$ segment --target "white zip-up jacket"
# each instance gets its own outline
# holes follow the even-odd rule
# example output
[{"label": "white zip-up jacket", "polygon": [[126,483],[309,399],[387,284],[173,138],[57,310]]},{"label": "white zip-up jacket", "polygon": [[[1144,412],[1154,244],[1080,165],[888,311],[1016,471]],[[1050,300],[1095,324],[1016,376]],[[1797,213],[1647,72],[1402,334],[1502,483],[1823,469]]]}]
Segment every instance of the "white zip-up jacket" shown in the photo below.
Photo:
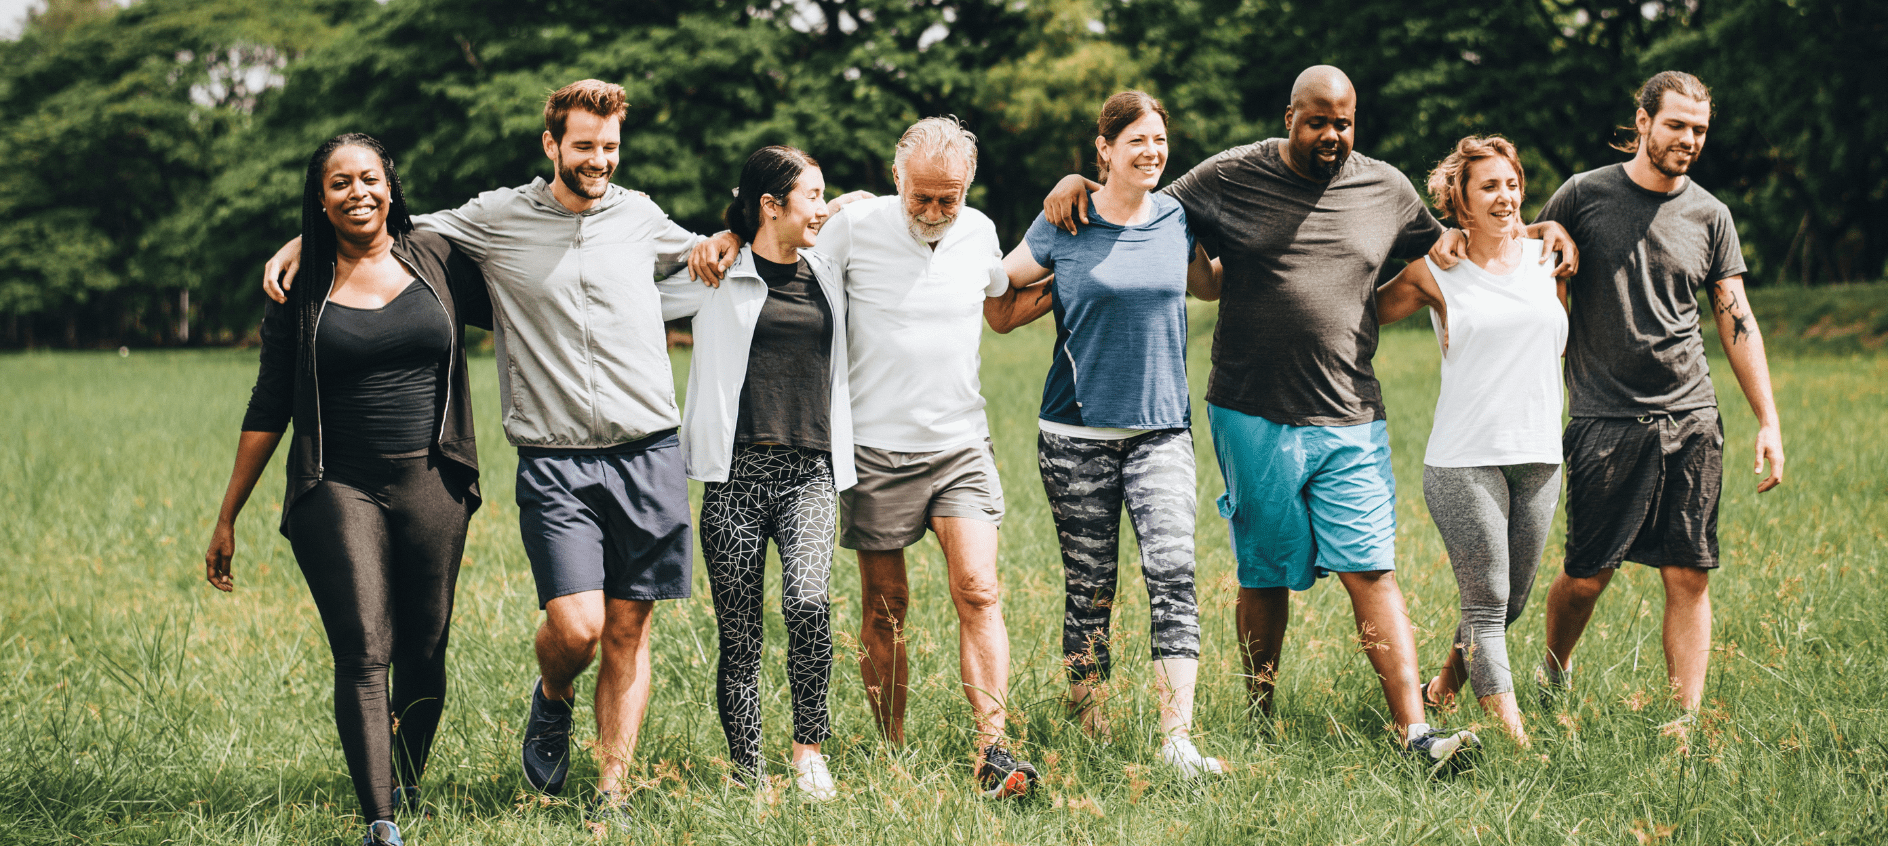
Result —
[{"label": "white zip-up jacket", "polygon": [[[680,434],[687,476],[703,482],[724,482],[729,479],[742,390],[745,381],[752,338],[770,289],[757,273],[750,248],[743,248],[719,286],[712,288],[687,278],[686,273],[661,281],[663,321],[693,316],[694,344]],[[811,250],[801,250],[819,283],[832,311],[830,418],[831,458],[836,489],[845,490],[856,484],[845,299],[840,272],[827,258]]]},{"label": "white zip-up jacket", "polygon": [[687,280],[686,257],[701,237],[679,227],[649,198],[612,184],[593,208],[574,214],[556,200],[549,183],[540,178],[525,186],[484,192],[461,207],[416,217],[416,227],[444,236],[480,264],[491,293],[504,431],[513,446],[555,449],[601,449],[628,443],[680,425],[657,280]]}]

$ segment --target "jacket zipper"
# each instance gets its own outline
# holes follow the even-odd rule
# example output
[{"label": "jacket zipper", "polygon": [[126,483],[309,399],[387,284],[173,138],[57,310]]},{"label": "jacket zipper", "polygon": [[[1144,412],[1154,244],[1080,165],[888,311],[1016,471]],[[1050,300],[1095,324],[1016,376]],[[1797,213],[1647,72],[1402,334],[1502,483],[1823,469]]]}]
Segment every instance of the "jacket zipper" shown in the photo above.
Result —
[{"label": "jacket zipper", "polygon": [[431,282],[417,271],[413,274],[434,296],[447,320],[449,345],[445,376],[445,400],[442,404],[439,425],[436,431],[435,444],[443,449],[443,441],[444,425],[449,412],[451,399],[452,365],[457,338],[457,334],[451,312],[446,307],[441,296]]},{"label": "jacket zipper", "polygon": [[316,481],[321,481],[325,472],[325,440],[323,433],[321,406],[319,392],[318,347],[318,335],[320,323],[333,288],[337,267],[335,263],[331,262],[330,283],[330,291],[324,294],[310,338],[311,367],[314,375],[314,388],[317,427],[316,436],[317,464]]}]

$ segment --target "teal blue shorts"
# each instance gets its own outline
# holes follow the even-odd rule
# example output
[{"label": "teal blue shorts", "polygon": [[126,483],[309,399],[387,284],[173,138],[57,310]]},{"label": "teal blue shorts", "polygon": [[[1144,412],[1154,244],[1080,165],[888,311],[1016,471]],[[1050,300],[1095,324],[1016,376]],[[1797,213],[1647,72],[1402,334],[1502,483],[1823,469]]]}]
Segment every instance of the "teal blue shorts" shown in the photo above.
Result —
[{"label": "teal blue shorts", "polygon": [[1229,520],[1240,585],[1245,588],[1287,587],[1304,591],[1326,572],[1394,571],[1395,490],[1385,421],[1341,427],[1290,426],[1208,404],[1208,413],[1214,447],[1227,492],[1218,499],[1220,514]]}]

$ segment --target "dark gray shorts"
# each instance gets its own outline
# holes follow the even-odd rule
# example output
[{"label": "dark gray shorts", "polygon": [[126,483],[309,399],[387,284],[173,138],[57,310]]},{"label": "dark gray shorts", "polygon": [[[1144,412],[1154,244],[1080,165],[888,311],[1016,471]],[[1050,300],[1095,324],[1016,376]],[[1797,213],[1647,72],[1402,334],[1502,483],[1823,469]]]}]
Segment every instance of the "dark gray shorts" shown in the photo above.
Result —
[{"label": "dark gray shorts", "polygon": [[1722,427],[1716,407],[1709,407],[1668,415],[1650,415],[1637,418],[1573,418],[1562,436],[1568,482],[1566,574],[1585,579],[1629,560],[1655,566],[1673,565],[1709,569],[1718,567],[1717,521],[1722,477]]},{"label": "dark gray shorts", "polygon": [[520,450],[516,486],[522,538],[536,583],[540,607],[561,596],[595,590],[613,598],[638,601],[686,598],[691,595],[692,551],[687,480],[677,437],[671,430],[613,450],[590,452],[547,452]]}]

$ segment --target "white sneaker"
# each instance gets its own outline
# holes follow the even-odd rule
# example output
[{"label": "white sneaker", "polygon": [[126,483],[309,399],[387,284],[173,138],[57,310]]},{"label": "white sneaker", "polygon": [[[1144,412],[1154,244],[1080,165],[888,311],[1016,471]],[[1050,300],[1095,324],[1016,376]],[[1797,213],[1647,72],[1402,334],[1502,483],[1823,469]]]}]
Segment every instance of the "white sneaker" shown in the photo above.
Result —
[{"label": "white sneaker", "polygon": [[1192,779],[1204,775],[1222,775],[1225,771],[1219,759],[1203,756],[1196,748],[1189,738],[1182,736],[1171,736],[1161,746],[1161,756],[1163,761],[1176,769],[1183,779]]},{"label": "white sneaker", "polygon": [[793,766],[797,774],[795,785],[811,802],[826,802],[838,798],[835,782],[827,766],[827,757],[821,754],[816,753],[801,761],[794,761]]}]

